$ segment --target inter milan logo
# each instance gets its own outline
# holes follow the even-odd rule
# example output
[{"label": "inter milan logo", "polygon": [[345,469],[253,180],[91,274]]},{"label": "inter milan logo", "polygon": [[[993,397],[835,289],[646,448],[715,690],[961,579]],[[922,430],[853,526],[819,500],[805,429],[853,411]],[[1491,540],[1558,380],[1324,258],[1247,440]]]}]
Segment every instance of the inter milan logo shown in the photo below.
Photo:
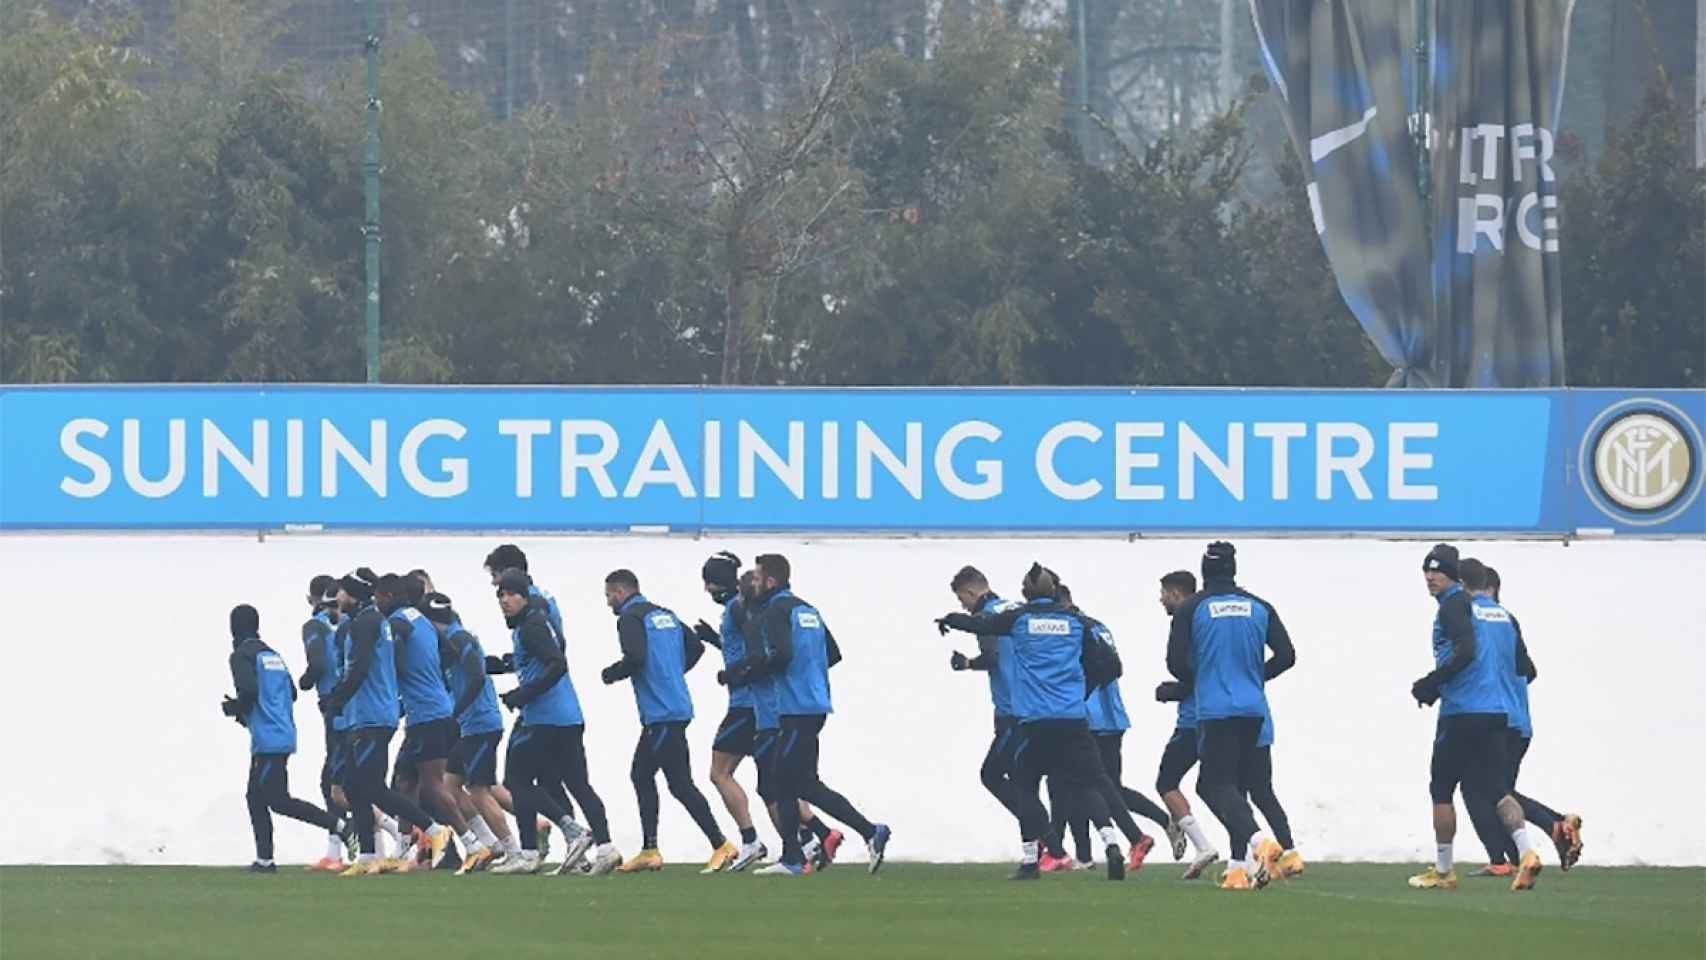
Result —
[{"label": "inter milan logo", "polygon": [[1583,439],[1581,471],[1585,488],[1603,512],[1626,522],[1645,525],[1662,523],[1676,516],[1699,494],[1700,449],[1698,428],[1673,406],[1657,401],[1627,401],[1603,412]]},{"label": "inter milan logo", "polygon": [[1595,446],[1595,475],[1602,491],[1625,508],[1644,511],[1661,509],[1676,499],[1691,476],[1693,458],[1686,439],[1676,423],[1656,413],[1644,412],[1622,416],[1608,427]]}]

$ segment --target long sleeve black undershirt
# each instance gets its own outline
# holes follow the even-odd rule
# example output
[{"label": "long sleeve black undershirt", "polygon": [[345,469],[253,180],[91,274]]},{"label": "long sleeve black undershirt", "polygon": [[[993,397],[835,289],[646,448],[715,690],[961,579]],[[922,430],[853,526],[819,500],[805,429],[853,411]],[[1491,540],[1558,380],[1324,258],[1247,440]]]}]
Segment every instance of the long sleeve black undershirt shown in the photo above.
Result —
[{"label": "long sleeve black undershirt", "polygon": [[1017,620],[1025,611],[1023,607],[1016,607],[1010,610],[999,612],[971,614],[960,612],[951,613],[941,619],[949,628],[986,637],[998,637],[1009,633]]},{"label": "long sleeve black undershirt", "polygon": [[349,667],[326,700],[341,708],[361,687],[370,671],[377,647],[382,618],[376,609],[369,608],[356,615],[351,624],[348,639],[350,644]]},{"label": "long sleeve black undershirt", "polygon": [[762,631],[764,641],[761,653],[761,665],[755,673],[776,675],[784,672],[793,655],[793,639],[792,604],[778,602],[772,604],[765,610]]},{"label": "long sleeve black undershirt", "polygon": [[826,663],[826,669],[835,667],[843,658],[841,651],[833,633],[825,625]]},{"label": "long sleeve black undershirt", "polygon": [[1194,650],[1191,627],[1200,595],[1189,599],[1176,610],[1171,621],[1166,656],[1166,665],[1170,674],[1187,687],[1194,683]]},{"label": "long sleeve black undershirt", "polygon": [[1436,688],[1463,670],[1473,661],[1477,647],[1472,621],[1471,602],[1467,593],[1460,592],[1445,599],[1440,605],[1439,616],[1443,635],[1452,645],[1452,652],[1447,661],[1429,674],[1427,678]]},{"label": "long sleeve black undershirt", "polygon": [[239,716],[247,716],[248,712],[258,700],[258,679],[254,661],[255,651],[251,642],[245,642],[230,654],[230,667],[237,696]]},{"label": "long sleeve black undershirt", "polygon": [[558,648],[549,625],[540,617],[530,616],[521,626],[520,637],[523,647],[536,659],[544,665],[544,671],[533,681],[520,685],[509,695],[516,706],[530,702],[550,690],[566,673],[566,662],[562,650]]},{"label": "long sleeve black undershirt", "polygon": [[606,669],[606,676],[612,681],[630,679],[645,669],[645,657],[647,653],[647,642],[645,638],[645,624],[643,617],[624,614],[616,618],[616,641],[623,651],[623,658]]},{"label": "long sleeve black undershirt", "polygon": [[1516,665],[1518,674],[1531,684],[1537,677],[1537,667],[1531,657],[1521,630],[1520,624],[1515,616],[1511,614],[1511,622],[1516,635]]},{"label": "long sleeve black undershirt", "polygon": [[978,637],[979,654],[967,661],[967,669],[979,671],[994,671],[997,667],[999,659],[999,638],[995,636],[984,635]]},{"label": "long sleeve black undershirt", "polygon": [[1267,608],[1268,622],[1265,642],[1274,655],[1264,663],[1264,680],[1272,680],[1293,667],[1296,661],[1295,649],[1288,632],[1273,605],[1257,599]]},{"label": "long sleeve black undershirt", "polygon": [[311,619],[303,624],[302,633],[307,666],[299,681],[299,686],[305,690],[313,688],[324,675],[327,667],[325,652],[325,640],[330,630],[325,624],[316,619]]},{"label": "long sleeve black undershirt", "polygon": [[459,632],[450,638],[449,643],[461,667],[463,679],[463,688],[456,692],[456,701],[453,707],[452,717],[460,717],[473,705],[484,689],[485,680],[484,659],[477,644],[473,642],[472,636],[465,632]]}]

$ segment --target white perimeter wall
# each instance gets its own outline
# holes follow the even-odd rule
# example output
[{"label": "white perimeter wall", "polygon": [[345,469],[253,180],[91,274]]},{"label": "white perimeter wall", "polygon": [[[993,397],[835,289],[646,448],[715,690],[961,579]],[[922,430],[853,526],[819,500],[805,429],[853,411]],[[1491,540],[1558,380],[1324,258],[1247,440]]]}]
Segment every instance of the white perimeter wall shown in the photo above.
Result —
[{"label": "white perimeter wall", "polygon": [[[247,734],[218,712],[229,685],[227,610],[240,601],[260,608],[263,636],[300,672],[304,588],[311,575],[366,564],[381,570],[426,567],[492,649],[509,644],[480,562],[497,537],[0,536],[0,608],[6,611],[7,668],[0,675],[0,861],[241,864],[253,854],[244,804]],[[836,710],[824,736],[823,776],[870,816],[893,824],[898,859],[1005,860],[1016,854],[1016,828],[976,779],[991,727],[984,677],[948,671],[949,639],[938,638],[930,619],[954,607],[946,582],[960,564],[976,563],[1010,596],[1033,557],[1061,571],[1083,606],[1113,627],[1127,665],[1123,688],[1134,726],[1125,743],[1126,782],[1153,796],[1153,774],[1174,713],[1151,698],[1163,670],[1166,618],[1155,600],[1159,574],[1198,563],[1197,541],[521,538],[536,577],[559,598],[567,624],[571,672],[586,710],[593,781],[608,805],[617,844],[630,852],[641,839],[627,770],[638,723],[628,685],[602,687],[598,671],[617,655],[612,616],[602,603],[602,575],[620,565],[636,570],[649,597],[692,619],[716,613],[697,580],[702,558],[725,546],[749,561],[760,550],[782,550],[793,560],[797,591],[823,609],[848,658],[832,673]],[[1706,743],[1706,545],[1700,542],[1464,543],[1464,552],[1498,566],[1541,672],[1532,694],[1537,735],[1521,780],[1523,791],[1587,819],[1588,863],[1706,864],[1695,803],[1706,791],[1700,750]],[[1430,850],[1426,767],[1435,716],[1409,699],[1410,682],[1431,667],[1428,630],[1434,607],[1418,569],[1427,544],[1348,541],[1240,541],[1241,580],[1279,608],[1298,647],[1298,667],[1269,687],[1277,725],[1276,783],[1302,849],[1314,859],[1422,860]],[[690,731],[696,769],[703,770],[724,703],[710,655],[690,677],[699,715]],[[315,801],[323,740],[311,693],[297,702],[300,751],[292,765],[292,792]],[[707,851],[688,818],[664,791],[661,840],[667,857],[697,859]],[[314,828],[280,821],[279,857],[304,862],[324,850]],[[1457,842],[1461,859],[1481,855],[1465,818]],[[702,785],[726,828],[732,828],[708,782]]]}]

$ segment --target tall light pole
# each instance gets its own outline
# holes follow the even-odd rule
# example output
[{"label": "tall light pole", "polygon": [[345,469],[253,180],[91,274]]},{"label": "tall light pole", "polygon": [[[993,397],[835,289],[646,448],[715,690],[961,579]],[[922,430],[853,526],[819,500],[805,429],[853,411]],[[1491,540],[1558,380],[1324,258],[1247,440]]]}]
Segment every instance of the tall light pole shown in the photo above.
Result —
[{"label": "tall light pole", "polygon": [[[1706,0],[1698,0],[1696,51],[1695,69],[1696,73],[1696,104],[1706,104]],[[1696,166],[1706,166],[1706,116],[1702,116],[1697,110],[1694,117],[1696,133]]]},{"label": "tall light pole", "polygon": [[1219,30],[1220,51],[1217,66],[1217,89],[1220,110],[1224,111],[1229,109],[1233,98],[1235,85],[1233,64],[1234,48],[1234,25],[1233,0],[1222,0],[1220,9]]},{"label": "tall light pole", "polygon": [[380,172],[379,121],[381,106],[379,95],[379,54],[380,42],[377,0],[365,0],[367,32],[365,43],[366,75],[366,139],[364,169],[365,220],[363,227],[366,275],[365,317],[366,323],[366,379],[369,384],[380,381],[380,248],[381,238],[379,176]]},{"label": "tall light pole", "polygon": [[516,41],[514,17],[514,0],[505,0],[504,16],[505,34],[503,117],[507,120],[512,118],[515,95],[515,80]]},{"label": "tall light pole", "polygon": [[1087,14],[1085,8],[1089,0],[1076,0],[1076,16],[1075,27],[1077,54],[1076,98],[1078,102],[1079,112],[1076,118],[1081,152],[1088,159],[1092,158],[1090,139],[1088,60],[1087,49]]}]

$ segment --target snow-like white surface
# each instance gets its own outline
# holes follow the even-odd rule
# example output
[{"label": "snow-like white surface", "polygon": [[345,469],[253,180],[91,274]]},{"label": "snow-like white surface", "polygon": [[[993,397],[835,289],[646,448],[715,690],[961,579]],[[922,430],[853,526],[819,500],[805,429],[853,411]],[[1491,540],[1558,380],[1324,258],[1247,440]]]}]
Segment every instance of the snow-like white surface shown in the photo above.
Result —
[{"label": "snow-like white surface", "polygon": [[[253,855],[244,804],[247,734],[218,713],[229,686],[227,609],[240,601],[261,609],[263,636],[299,671],[306,581],[356,566],[429,570],[491,649],[509,644],[480,561],[499,536],[42,536],[0,536],[0,606],[7,611],[8,670],[1,672],[0,861],[240,864]],[[1162,667],[1166,619],[1156,600],[1158,576],[1175,568],[1195,569],[1202,545],[1192,541],[522,537],[538,581],[558,596],[568,627],[571,671],[586,710],[594,785],[606,801],[619,847],[636,848],[640,830],[627,768],[639,726],[628,687],[602,687],[598,671],[618,655],[613,620],[602,600],[602,576],[616,566],[635,569],[648,596],[691,620],[717,613],[697,582],[703,557],[727,547],[746,559],[774,549],[792,558],[796,591],[822,608],[848,657],[832,676],[837,711],[823,737],[823,777],[873,818],[894,825],[893,857],[941,861],[1008,859],[1016,853],[1017,830],[976,779],[991,727],[984,677],[954,673],[930,619],[954,607],[946,582],[961,564],[976,563],[1009,595],[1033,557],[1061,571],[1084,607],[1113,627],[1127,665],[1123,688],[1134,726],[1125,743],[1127,783],[1148,793],[1173,712],[1151,698]],[[1689,799],[1706,793],[1698,752],[1706,739],[1706,545],[1700,542],[1466,543],[1463,549],[1499,567],[1541,672],[1532,694],[1537,733],[1521,788],[1556,807],[1586,816],[1589,863],[1706,864],[1706,847]],[[1277,605],[1298,645],[1298,667],[1269,687],[1277,724],[1276,783],[1303,851],[1313,859],[1420,860],[1432,851],[1426,786],[1433,713],[1410,700],[1409,683],[1430,667],[1428,632],[1434,607],[1418,569],[1427,544],[1337,540],[1241,541],[1242,582]],[[699,714],[691,730],[695,769],[703,771],[725,698],[714,682],[713,650],[690,678]],[[322,733],[310,693],[297,704],[300,750],[293,763],[293,793],[317,802]],[[703,839],[665,790],[661,838],[667,857],[693,860],[706,854]],[[279,820],[279,857],[307,861],[323,850],[318,830]],[[1465,818],[1457,841],[1460,859],[1481,855]],[[726,829],[733,829],[708,781],[701,784]]]}]

